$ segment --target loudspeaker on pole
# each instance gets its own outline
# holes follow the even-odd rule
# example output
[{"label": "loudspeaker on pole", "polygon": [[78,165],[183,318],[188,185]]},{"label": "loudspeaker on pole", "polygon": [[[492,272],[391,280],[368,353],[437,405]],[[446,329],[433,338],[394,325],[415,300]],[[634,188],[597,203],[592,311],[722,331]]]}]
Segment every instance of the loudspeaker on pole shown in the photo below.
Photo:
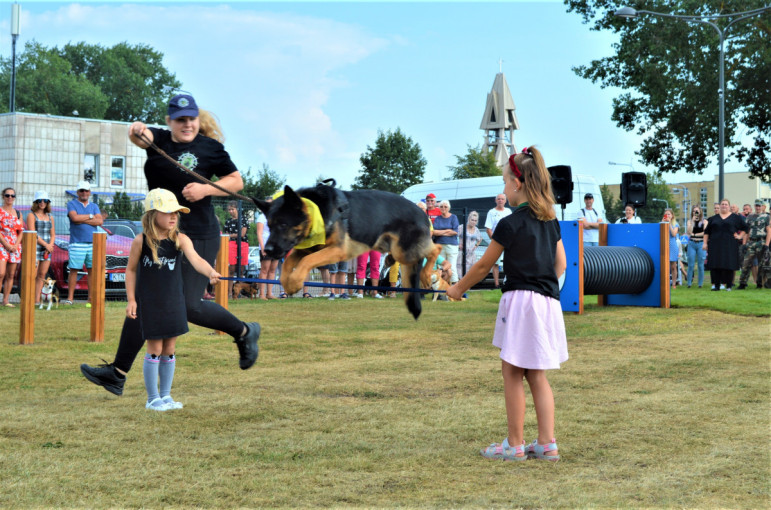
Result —
[{"label": "loudspeaker on pole", "polygon": [[548,168],[551,178],[552,190],[554,197],[556,203],[563,205],[572,203],[573,199],[573,185],[571,167],[567,165],[555,165]]},{"label": "loudspeaker on pole", "polygon": [[621,191],[621,201],[623,205],[632,204],[636,208],[645,207],[647,198],[647,189],[646,174],[642,172],[627,172],[622,174]]}]

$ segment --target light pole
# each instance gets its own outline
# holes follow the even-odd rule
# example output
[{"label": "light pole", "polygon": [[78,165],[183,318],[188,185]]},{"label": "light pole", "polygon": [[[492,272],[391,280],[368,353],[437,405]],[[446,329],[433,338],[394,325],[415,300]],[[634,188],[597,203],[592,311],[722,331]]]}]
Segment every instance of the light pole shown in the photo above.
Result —
[{"label": "light pole", "polygon": [[670,186],[677,188],[670,190],[674,193],[680,194],[680,187],[683,190],[682,197],[683,220],[684,219],[683,225],[687,224],[688,217],[690,205],[690,198],[689,189],[685,186],[681,184],[670,184]]},{"label": "light pole", "polygon": [[620,163],[609,161],[608,163],[609,165],[620,166],[628,166],[632,171],[634,170],[632,164]]},{"label": "light pole", "polygon": [[12,6],[11,34],[12,36],[12,68],[10,88],[10,103],[9,110],[11,113],[15,112],[15,100],[16,78],[16,43],[18,36],[20,33],[20,5],[15,2]]},{"label": "light pole", "polygon": [[655,198],[650,199],[655,202],[664,202],[665,204],[665,209],[667,209],[669,208],[667,200],[663,199]]},{"label": "light pole", "polygon": [[[753,17],[771,9],[771,5],[757,9],[730,14],[702,16],[679,15],[667,14],[644,10],[636,10],[630,7],[623,7],[615,11],[615,15],[626,19],[635,18],[640,14],[647,14],[660,17],[671,18],[688,22],[704,24],[711,26],[718,32],[720,44],[718,100],[719,98],[719,172],[718,201],[724,197],[724,135],[725,95],[724,72],[724,48],[725,34],[734,23]],[[740,16],[730,21],[723,30],[711,20],[735,17]]]}]

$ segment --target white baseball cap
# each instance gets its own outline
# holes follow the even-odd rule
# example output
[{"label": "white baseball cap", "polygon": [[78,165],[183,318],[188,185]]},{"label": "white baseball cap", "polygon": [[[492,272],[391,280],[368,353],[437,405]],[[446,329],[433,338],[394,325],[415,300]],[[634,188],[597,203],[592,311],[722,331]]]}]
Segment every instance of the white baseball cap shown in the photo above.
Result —
[{"label": "white baseball cap", "polygon": [[76,190],[86,190],[90,191],[90,184],[87,180],[83,180],[78,183]]}]

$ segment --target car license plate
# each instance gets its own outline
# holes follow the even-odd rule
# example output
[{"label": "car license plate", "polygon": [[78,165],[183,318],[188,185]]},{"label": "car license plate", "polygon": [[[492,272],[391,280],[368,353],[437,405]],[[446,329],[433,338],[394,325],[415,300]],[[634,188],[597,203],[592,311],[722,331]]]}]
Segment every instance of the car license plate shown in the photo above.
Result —
[{"label": "car license plate", "polygon": [[125,282],[125,273],[110,273],[110,281],[115,282]]}]

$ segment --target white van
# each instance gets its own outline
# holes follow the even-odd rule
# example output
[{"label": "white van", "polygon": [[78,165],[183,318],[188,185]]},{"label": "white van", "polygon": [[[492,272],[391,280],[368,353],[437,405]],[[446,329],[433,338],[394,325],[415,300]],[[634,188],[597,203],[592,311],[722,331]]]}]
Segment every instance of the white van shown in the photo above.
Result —
[{"label": "white van", "polygon": [[[476,210],[479,214],[479,227],[484,229],[485,220],[488,211],[495,207],[495,197],[503,192],[504,184],[501,176],[494,176],[466,179],[431,182],[414,185],[406,189],[401,195],[414,203],[424,199],[430,193],[434,193],[437,198],[437,204],[441,200],[448,200],[451,205],[451,212],[458,216],[459,220],[463,221],[463,209],[467,207],[467,213]],[[584,202],[583,198],[586,193],[592,193],[594,198],[593,208],[597,211],[601,218],[605,218],[605,210],[599,186],[591,175],[573,174],[573,202],[566,205],[563,216],[562,206],[556,203],[555,208],[558,220],[574,220],[580,216],[580,209],[584,207]]]}]

